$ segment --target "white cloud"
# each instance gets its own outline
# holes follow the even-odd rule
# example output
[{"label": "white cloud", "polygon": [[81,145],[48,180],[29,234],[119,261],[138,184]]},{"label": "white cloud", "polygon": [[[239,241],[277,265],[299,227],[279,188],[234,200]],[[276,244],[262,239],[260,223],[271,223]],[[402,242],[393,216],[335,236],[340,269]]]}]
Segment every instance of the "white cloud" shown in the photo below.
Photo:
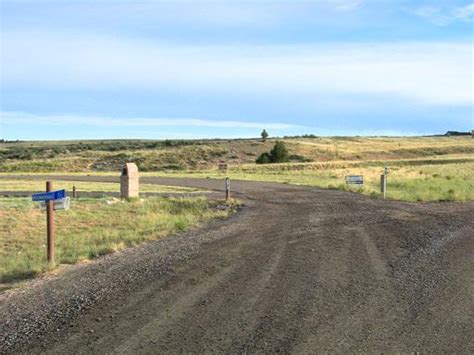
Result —
[{"label": "white cloud", "polygon": [[253,96],[260,95],[318,96],[322,94],[355,95],[384,95],[431,104],[473,104],[473,43],[410,43],[366,44],[302,45],[268,46],[264,45],[202,46],[170,45],[152,41],[94,36],[37,32],[7,32],[3,33],[1,74],[3,90],[18,88],[34,88],[40,90],[86,90],[90,91],[125,90],[191,93],[204,91]]},{"label": "white cloud", "polygon": [[295,128],[301,128],[302,126],[290,124],[274,122],[252,122],[229,120],[211,120],[191,118],[151,118],[129,117],[112,117],[94,116],[72,115],[42,115],[19,112],[0,112],[0,122],[13,125],[24,124],[45,125],[49,126],[60,125],[83,125],[103,127],[164,127],[168,126],[173,127],[194,127],[217,128],[251,128],[260,129],[263,127],[268,129],[281,130]]},{"label": "white cloud", "polygon": [[463,7],[459,7],[454,10],[454,17],[458,19],[469,20],[473,18],[474,16],[474,3],[472,3]]},{"label": "white cloud", "polygon": [[333,6],[335,10],[344,12],[347,11],[353,11],[359,8],[362,4],[362,0],[328,0],[329,4]]},{"label": "white cloud", "polygon": [[467,5],[448,8],[444,8],[439,6],[431,5],[427,5],[407,10],[408,12],[425,19],[436,25],[445,26],[457,21],[472,21],[474,14],[474,3],[472,3]]}]

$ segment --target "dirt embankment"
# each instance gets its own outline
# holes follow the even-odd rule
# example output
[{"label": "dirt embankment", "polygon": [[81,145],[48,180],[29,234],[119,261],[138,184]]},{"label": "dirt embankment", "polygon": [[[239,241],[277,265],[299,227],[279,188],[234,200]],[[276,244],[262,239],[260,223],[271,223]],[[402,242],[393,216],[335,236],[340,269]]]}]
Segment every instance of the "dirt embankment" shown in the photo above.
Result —
[{"label": "dirt embankment", "polygon": [[[74,267],[58,276],[3,297],[0,312],[1,350],[7,352],[97,353],[264,352],[399,352],[474,353],[474,309],[472,299],[474,292],[474,203],[415,204],[376,200],[351,193],[255,182],[232,182],[232,188],[247,205],[240,213],[225,221],[218,221],[181,235],[108,256],[90,264]],[[221,190],[222,183],[209,180],[189,180],[146,178],[146,182]]]}]

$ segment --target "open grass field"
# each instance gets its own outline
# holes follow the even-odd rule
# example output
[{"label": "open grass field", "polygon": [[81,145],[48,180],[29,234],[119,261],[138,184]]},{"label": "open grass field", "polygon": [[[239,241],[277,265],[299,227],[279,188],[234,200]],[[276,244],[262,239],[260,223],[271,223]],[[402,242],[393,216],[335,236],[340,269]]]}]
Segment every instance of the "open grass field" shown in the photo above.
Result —
[{"label": "open grass field", "polygon": [[[389,170],[387,194],[388,199],[419,202],[424,201],[463,201],[474,200],[474,162],[470,161],[470,157],[450,160],[446,159],[439,159],[431,161],[422,161],[361,162],[336,162],[329,164],[309,163],[299,164],[295,163],[283,164],[255,165],[244,165],[230,168],[226,174],[215,170],[181,173],[145,173],[144,176],[153,175],[183,177],[191,175],[197,177],[224,179],[226,175],[233,179],[264,181],[303,185],[357,192],[376,197],[381,197],[380,188],[380,177],[385,165],[389,165]],[[364,186],[346,185],[344,180],[346,175],[364,175]]]},{"label": "open grass field", "polygon": [[[55,189],[65,189],[70,193],[75,185],[78,192],[120,192],[120,183],[90,182],[73,182],[69,181],[53,180],[53,185]],[[31,180],[20,180],[0,179],[0,191],[32,191],[43,192],[45,189],[45,183],[41,181]],[[184,193],[201,192],[197,189],[182,187],[172,187],[160,185],[148,184],[140,184],[140,192],[169,193]]]},{"label": "open grass field", "polygon": [[[186,230],[189,226],[214,218],[226,217],[229,210],[219,210],[215,208],[216,203],[201,197],[191,198],[168,198],[150,197],[142,200],[124,201],[101,199],[76,199],[71,202],[71,209],[67,211],[58,211],[55,218],[56,238],[55,243],[57,264],[70,264],[120,250],[146,241],[159,239],[179,231]],[[27,198],[0,198],[0,271],[0,284],[33,276],[49,269],[46,259],[45,213],[40,210]]]},{"label": "open grass field", "polygon": [[[255,160],[261,153],[270,151],[276,140],[271,138],[265,142],[257,139],[182,141],[92,141],[24,142],[0,144],[0,173],[62,173],[117,174],[123,163],[130,161],[136,162],[142,175],[189,176],[216,178],[223,178],[227,175],[234,179],[270,181],[356,191],[376,197],[380,196],[379,181],[384,166],[390,167],[388,198],[409,201],[465,201],[474,199],[474,139],[468,136],[456,137],[298,137],[282,139],[290,152],[290,163],[261,165],[255,164]],[[344,176],[362,174],[365,182],[363,189],[344,184]],[[227,173],[218,172],[219,163],[228,163],[229,169]],[[150,186],[142,185],[144,191],[156,189]]]},{"label": "open grass field", "polygon": [[[259,155],[270,150],[275,143],[275,139],[270,139],[265,142],[255,139],[235,140],[169,141],[71,141],[0,143],[0,172],[81,172],[118,171],[125,162],[132,161],[136,163],[141,171],[192,171],[216,168],[219,163],[225,162],[232,166],[254,163]],[[467,137],[354,137],[288,138],[283,139],[290,152],[291,161],[296,163],[306,162],[321,163],[354,161],[358,162],[379,161],[392,161],[423,158],[427,160],[453,158],[474,160],[474,139]]]}]

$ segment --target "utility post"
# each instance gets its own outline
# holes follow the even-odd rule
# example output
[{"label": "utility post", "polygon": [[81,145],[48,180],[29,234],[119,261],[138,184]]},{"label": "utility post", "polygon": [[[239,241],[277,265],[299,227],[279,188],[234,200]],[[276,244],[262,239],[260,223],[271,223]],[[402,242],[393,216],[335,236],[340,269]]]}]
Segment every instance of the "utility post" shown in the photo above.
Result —
[{"label": "utility post", "polygon": [[225,180],[225,186],[226,198],[226,202],[229,203],[230,201],[230,180],[228,176]]},{"label": "utility post", "polygon": [[[54,265],[54,200],[46,201],[47,228],[47,258],[50,265]],[[52,192],[52,182],[47,180],[46,185],[46,192]]]},{"label": "utility post", "polygon": [[383,193],[383,198],[386,199],[387,193],[387,182],[388,172],[389,170],[387,166],[385,166],[384,169],[384,173],[381,175],[380,180],[380,185],[381,193]]}]

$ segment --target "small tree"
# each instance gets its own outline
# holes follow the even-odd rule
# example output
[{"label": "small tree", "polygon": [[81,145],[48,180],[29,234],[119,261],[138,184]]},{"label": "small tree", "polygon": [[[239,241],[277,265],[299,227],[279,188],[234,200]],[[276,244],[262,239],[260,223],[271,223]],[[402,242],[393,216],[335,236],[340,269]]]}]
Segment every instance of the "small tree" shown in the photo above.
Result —
[{"label": "small tree", "polygon": [[267,131],[264,128],[261,134],[262,140],[264,142],[265,142],[269,135]]}]

